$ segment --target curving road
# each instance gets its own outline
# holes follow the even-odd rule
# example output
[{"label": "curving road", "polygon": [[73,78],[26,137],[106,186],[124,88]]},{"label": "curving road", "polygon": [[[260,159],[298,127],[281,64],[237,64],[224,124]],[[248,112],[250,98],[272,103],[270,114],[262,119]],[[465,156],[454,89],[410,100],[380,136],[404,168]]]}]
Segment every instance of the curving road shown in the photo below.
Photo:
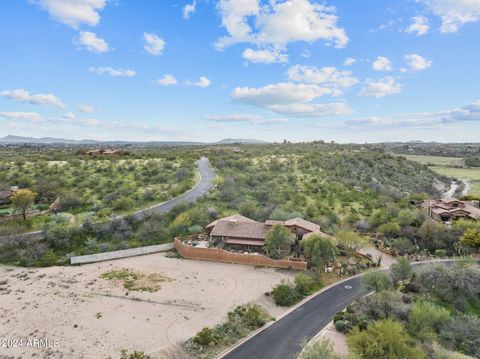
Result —
[{"label": "curving road", "polygon": [[202,196],[215,187],[215,181],[216,175],[210,165],[208,158],[203,157],[196,162],[196,163],[201,178],[195,187],[173,199],[157,205],[139,211],[130,216],[134,220],[139,220],[152,215],[167,212],[180,203],[188,202],[192,202]]},{"label": "curving road", "polygon": [[[224,355],[221,359],[294,359],[301,349],[301,344],[304,339],[310,340],[329,323],[337,312],[343,310],[346,306],[367,293],[367,291],[362,284],[362,277],[358,276],[345,281],[327,289],[306,302],[253,337]],[[416,267],[431,263],[411,263]],[[447,260],[440,263],[449,263]]]}]

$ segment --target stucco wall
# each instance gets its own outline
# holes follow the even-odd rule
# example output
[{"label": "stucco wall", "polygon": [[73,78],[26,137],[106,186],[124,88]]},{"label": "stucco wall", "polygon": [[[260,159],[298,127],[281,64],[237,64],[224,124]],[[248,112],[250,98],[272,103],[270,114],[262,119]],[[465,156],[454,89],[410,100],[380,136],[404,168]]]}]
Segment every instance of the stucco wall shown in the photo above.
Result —
[{"label": "stucco wall", "polygon": [[307,263],[302,261],[276,260],[267,257],[263,255],[255,255],[235,253],[215,248],[200,248],[185,246],[177,237],[175,240],[175,248],[182,257],[189,259],[204,260],[209,261],[230,263],[269,267],[302,270],[307,270]]},{"label": "stucco wall", "polygon": [[130,257],[149,254],[167,251],[173,249],[174,246],[173,243],[168,243],[166,244],[156,245],[122,250],[100,253],[88,255],[71,257],[70,261],[72,265],[77,264],[81,264],[97,262],[115,259],[125,258]]}]

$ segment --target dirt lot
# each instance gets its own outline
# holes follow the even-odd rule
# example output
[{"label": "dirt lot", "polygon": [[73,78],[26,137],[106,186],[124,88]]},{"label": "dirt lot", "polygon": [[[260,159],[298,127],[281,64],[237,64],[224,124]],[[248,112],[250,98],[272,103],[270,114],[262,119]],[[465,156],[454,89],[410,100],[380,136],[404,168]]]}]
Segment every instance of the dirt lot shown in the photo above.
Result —
[{"label": "dirt lot", "polygon": [[[227,313],[237,305],[252,302],[260,303],[274,316],[281,314],[285,309],[278,308],[263,294],[282,279],[292,278],[294,274],[285,271],[245,266],[167,258],[163,253],[74,267],[56,267],[40,269],[30,269],[0,266],[0,339],[49,339],[54,348],[46,349],[28,347],[0,348],[0,357],[45,358],[118,358],[121,349],[141,350],[157,358],[161,357],[161,351],[192,336],[204,326],[221,322]],[[157,273],[168,279],[160,284],[162,289],[152,293],[125,290],[121,281],[102,279],[100,275],[113,269],[129,269],[147,275]],[[55,348],[55,338],[59,344]]]}]

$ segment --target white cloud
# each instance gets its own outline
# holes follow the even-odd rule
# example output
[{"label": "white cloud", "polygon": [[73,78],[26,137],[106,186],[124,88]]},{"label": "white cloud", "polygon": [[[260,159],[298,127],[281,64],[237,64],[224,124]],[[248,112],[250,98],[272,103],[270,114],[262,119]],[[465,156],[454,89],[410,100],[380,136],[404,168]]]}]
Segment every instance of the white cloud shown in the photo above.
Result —
[{"label": "white cloud", "polygon": [[74,39],[74,43],[81,46],[85,47],[89,51],[97,53],[104,53],[110,51],[109,46],[107,42],[103,39],[98,37],[95,33],[81,31],[78,38]]},{"label": "white cloud", "polygon": [[363,126],[367,125],[374,126],[391,126],[414,127],[436,126],[437,127],[442,124],[458,123],[472,121],[480,121],[480,100],[465,106],[454,109],[435,112],[429,112],[409,113],[399,114],[387,117],[372,117],[347,121],[346,124],[357,126]]},{"label": "white cloud", "polygon": [[163,77],[157,80],[156,81],[157,84],[164,86],[169,86],[176,85],[177,83],[177,81],[175,77],[169,74],[165,74]]},{"label": "white cloud", "polygon": [[405,60],[411,69],[414,70],[418,71],[427,69],[427,68],[431,67],[432,63],[432,61],[428,60],[421,56],[416,54],[409,54],[405,55]]},{"label": "white cloud", "polygon": [[83,24],[91,26],[95,26],[99,23],[100,19],[99,11],[105,8],[106,0],[28,0],[32,3],[38,5],[43,9],[47,11],[52,18],[69,26],[74,28],[78,28],[80,24]]},{"label": "white cloud", "polygon": [[266,63],[264,64],[288,62],[288,55],[284,54],[277,50],[270,50],[266,49],[262,50],[255,50],[248,48],[243,51],[242,57],[247,60],[254,63]]},{"label": "white cloud", "polygon": [[37,122],[41,120],[41,115],[35,112],[0,112],[0,118],[8,120],[14,119],[17,120],[22,120],[26,121]]},{"label": "white cloud", "polygon": [[152,33],[144,33],[143,35],[145,44],[144,47],[145,50],[152,55],[157,56],[162,54],[166,43],[164,39]]},{"label": "white cloud", "polygon": [[71,112],[67,112],[69,113],[65,113],[62,117],[66,120],[68,120],[72,121],[76,119],[77,118],[75,114]]},{"label": "white cloud", "polygon": [[227,115],[208,115],[204,117],[206,121],[229,123],[248,123],[258,125],[270,125],[283,124],[288,122],[288,119],[284,118],[276,118],[266,119],[261,116],[257,115],[247,114],[229,114]]},{"label": "white cloud", "polygon": [[344,66],[348,67],[353,65],[357,62],[356,59],[352,58],[349,58],[345,59],[345,60],[343,64]]},{"label": "white cloud", "polygon": [[186,85],[189,86],[204,88],[208,87],[211,85],[211,81],[206,77],[205,76],[201,76],[199,79],[199,80],[193,82],[189,81],[186,82]]},{"label": "white cloud", "polygon": [[417,0],[420,2],[424,3],[431,12],[441,18],[442,23],[440,29],[441,33],[455,33],[465,24],[480,21],[480,1],[476,0]]},{"label": "white cloud", "polygon": [[95,111],[95,109],[91,106],[84,104],[78,106],[78,110],[83,113],[91,113]]},{"label": "white cloud", "polygon": [[379,98],[386,96],[400,93],[402,89],[402,85],[397,83],[393,77],[388,76],[378,80],[366,80],[366,86],[361,90],[360,94],[361,96]]},{"label": "white cloud", "polygon": [[376,60],[373,62],[372,67],[374,71],[389,71],[393,70],[391,61],[386,57],[380,56],[378,56]]},{"label": "white cloud", "polygon": [[308,0],[290,0],[281,2],[270,1],[268,5],[260,6],[259,0],[220,0],[218,7],[222,20],[222,24],[226,29],[229,35],[218,39],[215,46],[220,49],[239,43],[252,43],[257,45],[272,46],[278,49],[284,49],[290,42],[301,41],[312,43],[318,40],[325,40],[340,48],[346,46],[349,40],[344,29],[337,26],[338,18],[335,14],[335,7],[312,3]]},{"label": "white cloud", "polygon": [[321,85],[334,89],[338,89],[351,87],[359,82],[355,77],[353,77],[351,71],[342,71],[338,70],[334,67],[327,67],[319,68],[312,66],[293,65],[288,69],[287,73],[290,80],[298,82]]},{"label": "white cloud", "polygon": [[416,16],[411,18],[412,22],[412,23],[405,31],[408,33],[413,33],[417,35],[415,36],[421,36],[427,34],[430,28],[428,18],[427,18],[423,16]]},{"label": "white cloud", "polygon": [[187,20],[190,18],[191,14],[195,13],[196,9],[196,0],[193,0],[192,4],[188,4],[184,6],[183,11],[183,19]]},{"label": "white cloud", "polygon": [[136,71],[128,69],[127,70],[121,69],[115,69],[111,67],[100,67],[96,68],[91,66],[88,70],[91,72],[99,74],[99,75],[108,74],[114,77],[132,77],[136,75]]},{"label": "white cloud", "polygon": [[64,108],[65,106],[61,100],[52,93],[46,94],[42,93],[31,95],[28,90],[20,89],[16,89],[14,90],[7,90],[0,92],[0,96],[3,96],[15,100],[32,104],[41,105],[52,105],[60,108]]},{"label": "white cloud", "polygon": [[318,104],[310,103],[314,100],[325,95],[331,94],[335,91],[329,88],[319,86],[315,84],[297,84],[290,82],[284,83],[270,84],[260,88],[238,87],[232,91],[231,96],[234,101],[269,109],[277,113],[301,117],[315,117],[319,116],[347,114],[352,112],[347,105],[340,103]]}]

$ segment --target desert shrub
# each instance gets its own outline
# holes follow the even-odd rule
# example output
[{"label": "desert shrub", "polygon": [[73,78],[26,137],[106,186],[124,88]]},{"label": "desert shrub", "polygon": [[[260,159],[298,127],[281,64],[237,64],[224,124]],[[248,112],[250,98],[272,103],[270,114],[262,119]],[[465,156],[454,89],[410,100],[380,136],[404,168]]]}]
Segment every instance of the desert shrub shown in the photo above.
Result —
[{"label": "desert shrub", "polygon": [[442,326],[450,320],[450,311],[431,302],[421,300],[422,301],[415,302],[408,316],[408,328],[413,335],[423,340],[429,340],[434,339],[437,334],[440,330]]},{"label": "desert shrub", "polygon": [[409,261],[406,257],[400,257],[391,267],[391,272],[392,278],[395,283],[399,281],[403,281],[407,280],[411,277],[412,273],[412,269],[411,265]]},{"label": "desert shrub", "polygon": [[316,340],[310,343],[306,342],[302,344],[302,350],[299,354],[296,359],[341,359],[341,356],[334,353],[332,345],[329,340],[323,339],[321,340]]},{"label": "desert shrub", "polygon": [[281,283],[274,287],[272,291],[272,295],[276,305],[281,306],[290,306],[295,304],[302,299],[302,295],[296,291],[295,287],[290,283],[283,280]]},{"label": "desert shrub", "polygon": [[416,216],[415,218],[415,213],[407,209],[402,209],[398,214],[397,218],[399,223],[401,227],[404,227],[412,225],[414,223]]},{"label": "desert shrub", "polygon": [[339,246],[343,249],[351,253],[356,252],[367,244],[367,240],[363,237],[357,233],[352,231],[340,231],[335,233],[335,237]]},{"label": "desert shrub", "polygon": [[81,197],[75,193],[71,192],[65,192],[60,195],[59,208],[60,211],[66,211],[76,209],[81,207],[85,204],[84,203]]},{"label": "desert shrub", "polygon": [[454,348],[462,353],[476,357],[480,357],[480,319],[478,316],[468,315],[463,315],[457,317],[444,325],[440,333],[441,338],[448,347]]},{"label": "desert shrub", "polygon": [[409,254],[414,252],[416,248],[414,244],[409,240],[405,238],[397,238],[392,240],[391,241],[391,247],[396,250],[399,254],[403,256],[404,255]]},{"label": "desert shrub", "polygon": [[35,265],[39,267],[45,267],[57,265],[59,264],[59,258],[52,250],[48,251],[35,262]]},{"label": "desert shrub", "polygon": [[373,272],[368,272],[362,277],[363,282],[368,290],[373,290],[379,292],[393,288],[392,287],[392,281],[389,275],[383,272],[377,271],[371,271]]},{"label": "desert shrub", "polygon": [[134,208],[135,204],[134,200],[128,197],[120,197],[120,198],[116,200],[113,204],[113,209],[119,211],[125,211],[130,210]]},{"label": "desert shrub", "polygon": [[75,235],[79,233],[80,229],[76,224],[71,222],[71,218],[66,215],[60,214],[51,216],[49,222],[45,223],[43,230],[45,231],[45,238],[52,248],[63,249],[68,247],[71,243]]},{"label": "desert shrub", "polygon": [[208,327],[204,327],[193,337],[193,341],[198,344],[204,346],[208,346],[215,343],[217,339],[212,329]]},{"label": "desert shrub", "polygon": [[442,249],[437,249],[439,250],[436,250],[434,254],[435,254],[436,257],[443,258],[447,256],[447,251]]},{"label": "desert shrub", "polygon": [[480,248],[480,230],[478,229],[470,228],[472,229],[467,229],[460,239],[460,243],[465,246],[473,248],[478,249]]},{"label": "desert shrub", "polygon": [[478,267],[469,265],[458,265],[452,268],[447,268],[440,266],[426,268],[416,275],[415,282],[418,285],[421,292],[432,294],[444,302],[452,304],[459,310],[464,311],[468,301],[477,300],[480,295],[480,270]]},{"label": "desert shrub", "polygon": [[333,319],[333,322],[335,322],[339,320],[343,320],[345,317],[345,312],[343,311],[341,311],[336,313]]},{"label": "desert shrub", "polygon": [[399,359],[409,358],[410,359],[418,359],[426,357],[422,350],[416,347],[412,339],[406,331],[402,323],[389,319],[380,320],[368,325],[367,329],[362,331],[358,328],[354,328],[347,337],[347,341],[349,349],[363,359],[376,359],[380,358]]},{"label": "desert shrub", "polygon": [[378,227],[378,232],[382,233],[383,234],[387,237],[391,237],[395,238],[399,236],[400,234],[400,229],[401,231],[400,225],[396,222],[388,222]]},{"label": "desert shrub", "polygon": [[321,285],[315,277],[302,272],[301,272],[296,275],[294,279],[295,289],[297,292],[303,296],[306,296],[311,294],[317,290],[321,287]]},{"label": "desert shrub", "polygon": [[345,321],[341,320],[337,320],[339,321],[334,322],[335,328],[338,332],[344,333],[346,329],[346,326]]},{"label": "desert shrub", "polygon": [[121,352],[120,359],[151,359],[152,357],[148,355],[141,351],[136,351],[136,350],[131,353],[128,352],[128,350],[124,349]]}]

